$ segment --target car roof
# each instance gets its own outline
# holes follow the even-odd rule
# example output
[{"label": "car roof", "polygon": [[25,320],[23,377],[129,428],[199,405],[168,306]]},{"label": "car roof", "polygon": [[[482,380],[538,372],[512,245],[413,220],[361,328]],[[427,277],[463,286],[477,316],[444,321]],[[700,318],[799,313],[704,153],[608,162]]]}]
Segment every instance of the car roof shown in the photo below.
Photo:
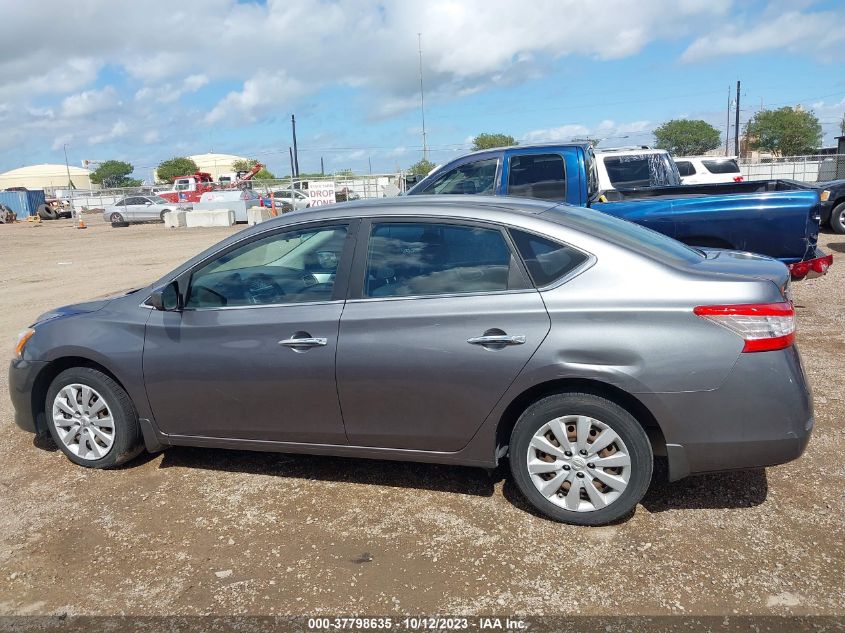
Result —
[{"label": "car roof", "polygon": [[402,216],[432,216],[478,218],[490,217],[491,212],[537,215],[562,204],[558,202],[503,196],[453,195],[415,195],[373,199],[365,199],[328,205],[324,205],[293,211],[257,225],[267,227],[269,223],[283,224],[316,220],[357,217]]}]

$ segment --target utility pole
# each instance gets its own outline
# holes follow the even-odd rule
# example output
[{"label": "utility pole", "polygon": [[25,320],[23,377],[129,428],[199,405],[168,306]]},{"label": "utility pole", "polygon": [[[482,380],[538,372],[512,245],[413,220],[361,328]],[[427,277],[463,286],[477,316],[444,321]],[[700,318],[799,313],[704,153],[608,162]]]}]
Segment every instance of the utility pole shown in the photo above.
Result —
[{"label": "utility pole", "polygon": [[324,165],[324,161],[322,155],[320,158],[321,171],[321,175],[325,175]]},{"label": "utility pole", "polygon": [[296,133],[295,117],[292,113],[291,118],[292,127],[293,149],[292,148],[293,156],[293,163],[294,175],[298,177],[299,176],[298,155]]},{"label": "utility pole", "polygon": [[739,138],[740,114],[740,94],[741,82],[737,79],[736,96],[736,102],[734,140],[735,153],[738,158],[740,153]]},{"label": "utility pole", "polygon": [[729,154],[730,136],[730,125],[731,103],[731,88],[729,85],[728,90],[727,112],[726,123],[725,151],[726,158]]},{"label": "utility pole", "polygon": [[68,181],[68,188],[72,190],[74,187],[71,178],[67,153],[67,144],[63,145]]},{"label": "utility pole", "polygon": [[290,163],[291,173],[291,189],[293,189],[293,180],[295,176],[295,168],[294,157],[292,148],[289,146]]},{"label": "utility pole", "polygon": [[427,160],[428,153],[425,123],[424,98],[423,76],[422,63],[421,38],[421,33],[418,33],[419,72],[420,88],[421,113],[422,125],[423,158],[423,160]]}]

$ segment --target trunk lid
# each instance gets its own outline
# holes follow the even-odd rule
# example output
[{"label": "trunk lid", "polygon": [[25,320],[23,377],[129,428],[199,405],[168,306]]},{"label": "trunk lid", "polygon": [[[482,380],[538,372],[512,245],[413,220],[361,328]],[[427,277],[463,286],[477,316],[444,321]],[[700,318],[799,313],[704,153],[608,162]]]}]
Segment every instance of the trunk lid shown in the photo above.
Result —
[{"label": "trunk lid", "polygon": [[704,255],[701,261],[694,266],[695,269],[703,272],[736,276],[752,277],[772,281],[786,297],[789,291],[790,273],[788,267],[780,261],[761,255],[745,252],[716,249],[699,249]]}]

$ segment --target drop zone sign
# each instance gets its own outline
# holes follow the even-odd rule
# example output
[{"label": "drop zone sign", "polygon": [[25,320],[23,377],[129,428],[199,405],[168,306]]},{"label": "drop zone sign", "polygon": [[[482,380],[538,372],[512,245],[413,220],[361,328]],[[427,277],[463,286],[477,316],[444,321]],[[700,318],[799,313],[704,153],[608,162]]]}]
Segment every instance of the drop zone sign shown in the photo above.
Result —
[{"label": "drop zone sign", "polygon": [[336,202],[335,190],[333,181],[308,181],[308,193],[312,207],[337,203]]}]

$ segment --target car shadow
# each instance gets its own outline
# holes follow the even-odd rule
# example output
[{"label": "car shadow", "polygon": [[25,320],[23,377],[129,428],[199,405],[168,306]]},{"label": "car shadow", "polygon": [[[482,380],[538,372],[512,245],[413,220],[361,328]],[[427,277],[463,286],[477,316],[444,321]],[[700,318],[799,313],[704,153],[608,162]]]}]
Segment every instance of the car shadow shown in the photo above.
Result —
[{"label": "car shadow", "polygon": [[640,504],[652,513],[683,509],[733,509],[748,508],[760,505],[766,500],[768,492],[768,483],[765,469],[761,468],[696,475],[673,482],[668,482],[668,470],[665,459],[657,459],[655,466],[655,471],[649,489]]},{"label": "car shadow", "polygon": [[363,484],[435,491],[489,497],[494,494],[495,486],[502,479],[501,468],[490,471],[478,468],[433,464],[323,456],[181,447],[171,447],[164,452],[159,468],[178,467],[204,469],[226,472],[268,475],[276,477],[307,479],[330,482]]},{"label": "car shadow", "polygon": [[830,243],[826,246],[835,252],[845,253],[845,242],[838,242],[834,243]]}]

